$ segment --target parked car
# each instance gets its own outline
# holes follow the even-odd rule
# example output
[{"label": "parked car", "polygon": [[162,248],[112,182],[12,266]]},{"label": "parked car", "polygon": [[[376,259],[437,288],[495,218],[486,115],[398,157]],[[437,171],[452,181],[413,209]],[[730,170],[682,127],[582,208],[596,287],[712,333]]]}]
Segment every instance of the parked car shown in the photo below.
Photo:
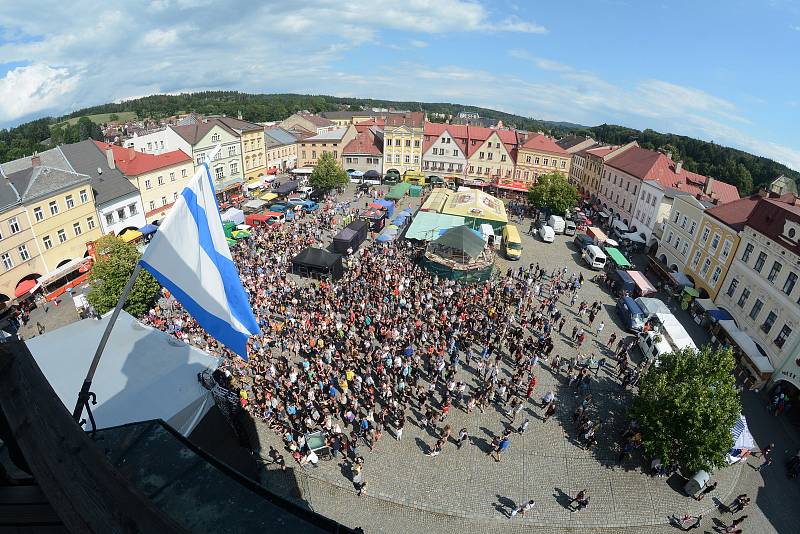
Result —
[{"label": "parked car", "polygon": [[558,234],[563,234],[565,229],[565,222],[563,217],[555,215],[551,215],[548,220],[547,225],[553,228],[554,232]]},{"label": "parked car", "polygon": [[576,233],[576,224],[573,222],[575,221],[567,220],[565,222],[564,234],[567,236],[574,236]]},{"label": "parked car", "polygon": [[539,228],[539,235],[543,242],[550,243],[554,242],[555,232],[553,228],[547,225],[544,225]]},{"label": "parked car", "polygon": [[294,219],[293,206],[288,204],[280,203],[276,203],[268,207],[269,211],[273,212],[284,213],[286,217],[286,219],[290,220]]},{"label": "parked car", "polygon": [[582,252],[588,246],[594,243],[593,239],[587,235],[582,233],[576,235],[573,241],[577,249]]},{"label": "parked car", "polygon": [[307,198],[313,191],[313,187],[307,185],[305,186],[299,187],[297,191],[303,198]]},{"label": "parked car", "polygon": [[286,203],[293,207],[297,206],[301,206],[305,201],[306,200],[301,197],[297,196],[294,196],[287,198],[285,202]]},{"label": "parked car", "polygon": [[315,211],[320,207],[318,203],[308,200],[304,200],[300,205],[303,212],[309,213]]}]

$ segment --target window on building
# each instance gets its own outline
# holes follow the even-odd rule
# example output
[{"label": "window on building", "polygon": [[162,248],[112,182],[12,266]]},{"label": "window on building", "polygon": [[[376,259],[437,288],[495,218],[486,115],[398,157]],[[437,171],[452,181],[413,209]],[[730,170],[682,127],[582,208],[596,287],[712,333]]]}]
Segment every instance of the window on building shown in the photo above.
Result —
[{"label": "window on building", "polygon": [[157,178],[157,182],[159,186],[160,186],[164,185],[164,181],[163,176],[158,176]]},{"label": "window on building", "polygon": [[161,197],[162,205],[163,206],[167,205],[167,197],[165,196],[163,196]]},{"label": "window on building", "polygon": [[42,237],[43,244],[45,249],[48,250],[52,248],[53,246],[51,239],[49,235]]},{"label": "window on building", "polygon": [[742,293],[739,298],[737,304],[740,308],[743,308],[750,295],[751,291],[747,288],[744,288]]},{"label": "window on building", "polygon": [[87,190],[82,190],[79,192],[79,196],[81,203],[86,203],[88,200],[88,195]]},{"label": "window on building", "polygon": [[770,311],[767,317],[764,322],[761,326],[762,331],[768,334],[773,326],[777,318],[775,311]]},{"label": "window on building", "polygon": [[675,215],[673,219],[674,224],[675,223],[678,223],[680,216],[680,212],[676,211]]},{"label": "window on building", "polygon": [[394,146],[399,147],[401,146],[401,140],[399,139],[395,139]]},{"label": "window on building", "polygon": [[741,259],[743,262],[747,263],[754,249],[754,245],[750,243],[748,243],[745,248],[745,249],[742,254]]},{"label": "window on building", "polygon": [[212,142],[218,142],[220,139],[220,134],[218,133],[214,133],[211,138]]},{"label": "window on building", "polygon": [[689,233],[691,235],[693,235],[696,229],[696,222],[694,221],[692,221],[690,226]]},{"label": "window on building", "polygon": [[64,229],[59,229],[57,232],[58,238],[60,243],[62,243],[66,242],[67,238],[67,237],[66,233]]},{"label": "window on building", "polygon": [[49,204],[49,208],[51,215],[57,215],[59,212],[57,201],[50,201]]},{"label": "window on building", "polygon": [[561,160],[561,168],[564,169],[565,169],[566,164],[566,160]]},{"label": "window on building", "polygon": [[733,297],[734,294],[739,283],[738,279],[734,278],[735,279],[732,279],[730,283],[726,293],[728,297]]},{"label": "window on building", "polygon": [[317,154],[316,150],[312,150],[312,159],[316,160],[317,158]]},{"label": "window on building", "polygon": [[712,252],[716,251],[719,245],[721,238],[720,234],[715,233],[712,239],[711,244],[711,250]]},{"label": "window on building", "polygon": [[25,244],[23,244],[18,247],[18,252],[22,262],[27,261],[30,257],[30,255]]},{"label": "window on building", "polygon": [[176,177],[174,172],[170,172],[170,181],[174,182],[175,180],[176,182]]},{"label": "window on building", "polygon": [[152,187],[151,181],[148,179],[146,179],[145,182],[145,188],[146,190],[150,190]]},{"label": "window on building", "polygon": [[456,156],[460,155],[458,153],[458,149],[454,149],[453,154],[451,155]]},{"label": "window on building", "polygon": [[181,172],[181,177],[184,178],[187,176],[187,169],[182,169]]},{"label": "window on building", "polygon": [[770,283],[774,283],[775,280],[780,272],[782,268],[782,264],[776,261],[775,261],[769,273],[767,278]]},{"label": "window on building", "polygon": [[702,232],[701,239],[704,243],[707,242],[710,233],[710,229],[708,227],[704,227]]},{"label": "window on building", "polygon": [[79,222],[74,222],[73,225],[74,234],[75,236],[79,236],[82,232],[82,230],[81,226]]},{"label": "window on building", "polygon": [[759,273],[761,272],[765,263],[767,257],[766,253],[762,251],[763,252],[760,252],[758,257],[754,266],[754,270]]},{"label": "window on building", "polygon": [[87,220],[87,225],[89,230],[91,230],[95,228],[95,222],[93,217],[88,217]]},{"label": "window on building", "polygon": [[201,166],[204,160],[203,155],[198,155],[196,158],[196,166]]},{"label": "window on building", "polygon": [[122,221],[126,219],[125,209],[123,208],[121,208],[116,210],[117,212],[117,216],[119,221]]},{"label": "window on building", "polygon": [[10,270],[14,265],[13,261],[9,253],[7,252],[0,255],[0,258],[6,271]]},{"label": "window on building", "polygon": [[732,243],[731,241],[726,239],[723,245],[723,247],[721,253],[721,257],[724,261],[725,258],[726,260],[729,255],[732,247]]},{"label": "window on building", "polygon": [[234,146],[229,146],[228,149],[228,157],[231,157],[236,155],[236,147]]},{"label": "window on building", "polygon": [[794,287],[795,287],[798,277],[794,272],[790,272],[783,286],[783,292],[789,296],[792,292]]},{"label": "window on building", "polygon": [[68,195],[65,197],[65,201],[67,209],[70,209],[74,207],[74,200],[72,195]]},{"label": "window on building", "polygon": [[238,164],[237,162],[234,162],[230,163],[230,171],[231,175],[235,175],[238,174]]},{"label": "window on building", "polygon": [[405,155],[404,158],[404,162],[406,163],[410,163],[410,155]]},{"label": "window on building", "polygon": [[177,200],[178,196],[178,192],[174,192],[173,195],[173,202]]},{"label": "window on building", "polygon": [[[419,164],[419,156],[414,156],[414,164]],[[440,163],[440,168],[443,168],[444,163]]]},{"label": "window on building", "polygon": [[539,165],[540,161],[539,157],[535,157],[534,159],[534,163],[535,165]]},{"label": "window on building", "polygon": [[114,216],[113,212],[111,213],[109,213],[105,214],[106,223],[109,227],[110,226],[114,224]]},{"label": "window on building", "polygon": [[155,202],[153,201],[149,201],[149,210],[152,211],[155,209]]},{"label": "window on building", "polygon": [[681,253],[683,257],[687,257],[686,256],[688,252],[689,244],[688,242],[686,243],[684,243],[682,253]]},{"label": "window on building", "polygon": [[43,212],[41,208],[36,206],[33,210],[35,220],[38,222],[43,220],[44,218]]},{"label": "window on building", "polygon": [[549,160],[548,158],[544,158],[543,161],[543,165],[546,166],[548,165]]},{"label": "window on building", "polygon": [[704,279],[710,267],[711,263],[711,262],[710,258],[706,258],[700,271],[701,278],[702,276]]},{"label": "window on building", "polygon": [[222,180],[224,177],[224,167],[220,166],[219,166],[215,168],[215,178],[218,180]]},{"label": "window on building", "polygon": [[755,320],[760,313],[764,303],[759,299],[756,299],[753,306],[750,311],[749,316],[751,319]]},{"label": "window on building", "polygon": [[17,217],[11,217],[8,221],[10,232],[12,234],[16,234],[16,233],[20,232],[20,228],[19,223]]},{"label": "window on building", "polygon": [[479,159],[484,159],[485,155],[485,153],[483,152],[479,152]]},{"label": "window on building", "polygon": [[779,348],[783,347],[786,341],[791,334],[792,330],[788,325],[784,324],[782,328],[774,342]]},{"label": "window on building", "polygon": [[135,203],[127,205],[130,216],[134,216],[138,214],[137,205]]}]

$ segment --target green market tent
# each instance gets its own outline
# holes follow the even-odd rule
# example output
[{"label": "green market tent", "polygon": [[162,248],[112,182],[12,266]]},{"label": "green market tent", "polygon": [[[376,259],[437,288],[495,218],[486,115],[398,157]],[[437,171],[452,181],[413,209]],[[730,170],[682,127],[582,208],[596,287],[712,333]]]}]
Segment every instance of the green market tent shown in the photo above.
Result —
[{"label": "green market tent", "polygon": [[466,226],[458,226],[448,230],[440,237],[431,243],[438,249],[448,249],[452,251],[452,256],[458,256],[462,253],[466,256],[474,258],[480,255],[486,245],[485,241],[473,230]]},{"label": "green market tent", "polygon": [[423,241],[431,241],[439,237],[442,230],[446,230],[458,226],[462,226],[466,223],[464,217],[448,215],[432,212],[425,212],[419,211],[406,231],[405,238]]},{"label": "green market tent", "polygon": [[625,257],[617,248],[613,247],[606,247],[605,251],[612,260],[618,267],[622,268],[626,268],[631,267],[630,263]]},{"label": "green market tent", "polygon": [[391,200],[399,200],[408,193],[409,189],[411,188],[411,184],[407,182],[401,182],[391,188],[385,198]]}]

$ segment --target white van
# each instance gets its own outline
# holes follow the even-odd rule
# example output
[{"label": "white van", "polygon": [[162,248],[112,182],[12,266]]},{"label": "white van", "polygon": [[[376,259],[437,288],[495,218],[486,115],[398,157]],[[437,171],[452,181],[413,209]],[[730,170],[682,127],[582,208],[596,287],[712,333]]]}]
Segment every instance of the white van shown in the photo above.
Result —
[{"label": "white van", "polygon": [[602,269],[605,265],[607,257],[597,245],[589,245],[584,250],[582,255],[584,260],[589,267],[593,269]]},{"label": "white van", "polygon": [[500,246],[500,236],[497,236],[494,231],[492,226],[489,224],[480,224],[480,231],[483,238],[487,245],[489,245],[493,248],[498,249]]},{"label": "white van", "polygon": [[547,222],[548,226],[552,227],[556,234],[564,234],[566,224],[564,218],[556,215],[551,215]]},{"label": "white van", "polygon": [[543,242],[550,243],[554,242],[555,232],[552,226],[544,225],[539,228],[539,235]]}]

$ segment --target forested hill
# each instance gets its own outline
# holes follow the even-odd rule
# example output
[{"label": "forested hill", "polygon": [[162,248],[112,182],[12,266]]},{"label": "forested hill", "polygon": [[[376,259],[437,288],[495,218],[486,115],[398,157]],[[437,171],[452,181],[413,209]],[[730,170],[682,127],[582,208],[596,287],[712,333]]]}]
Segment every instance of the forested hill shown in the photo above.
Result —
[{"label": "forested hill", "polygon": [[[8,130],[0,130],[0,161],[6,161],[27,155],[47,147],[51,139],[51,127],[70,119],[101,114],[133,112],[140,118],[151,117],[156,119],[191,111],[203,114],[225,114],[235,116],[241,112],[245,119],[257,122],[281,120],[295,112],[305,110],[312,112],[372,108],[390,108],[453,115],[461,111],[474,111],[487,118],[502,120],[504,124],[522,129],[541,131],[556,136],[574,133],[589,135],[602,142],[618,144],[636,140],[645,148],[670,150],[675,160],[683,160],[685,168],[729,182],[737,186],[743,195],[783,174],[800,182],[800,173],[768,158],[753,155],[743,151],[684,136],[647,130],[641,131],[620,126],[606,124],[590,127],[567,123],[543,121],[484,108],[448,103],[409,102],[311,95],[285,94],[250,94],[235,92],[212,91],[177,95],[155,95],[117,103],[111,103],[82,109],[63,117],[39,119]],[[99,130],[84,120],[74,126],[69,141],[97,136]]]}]

